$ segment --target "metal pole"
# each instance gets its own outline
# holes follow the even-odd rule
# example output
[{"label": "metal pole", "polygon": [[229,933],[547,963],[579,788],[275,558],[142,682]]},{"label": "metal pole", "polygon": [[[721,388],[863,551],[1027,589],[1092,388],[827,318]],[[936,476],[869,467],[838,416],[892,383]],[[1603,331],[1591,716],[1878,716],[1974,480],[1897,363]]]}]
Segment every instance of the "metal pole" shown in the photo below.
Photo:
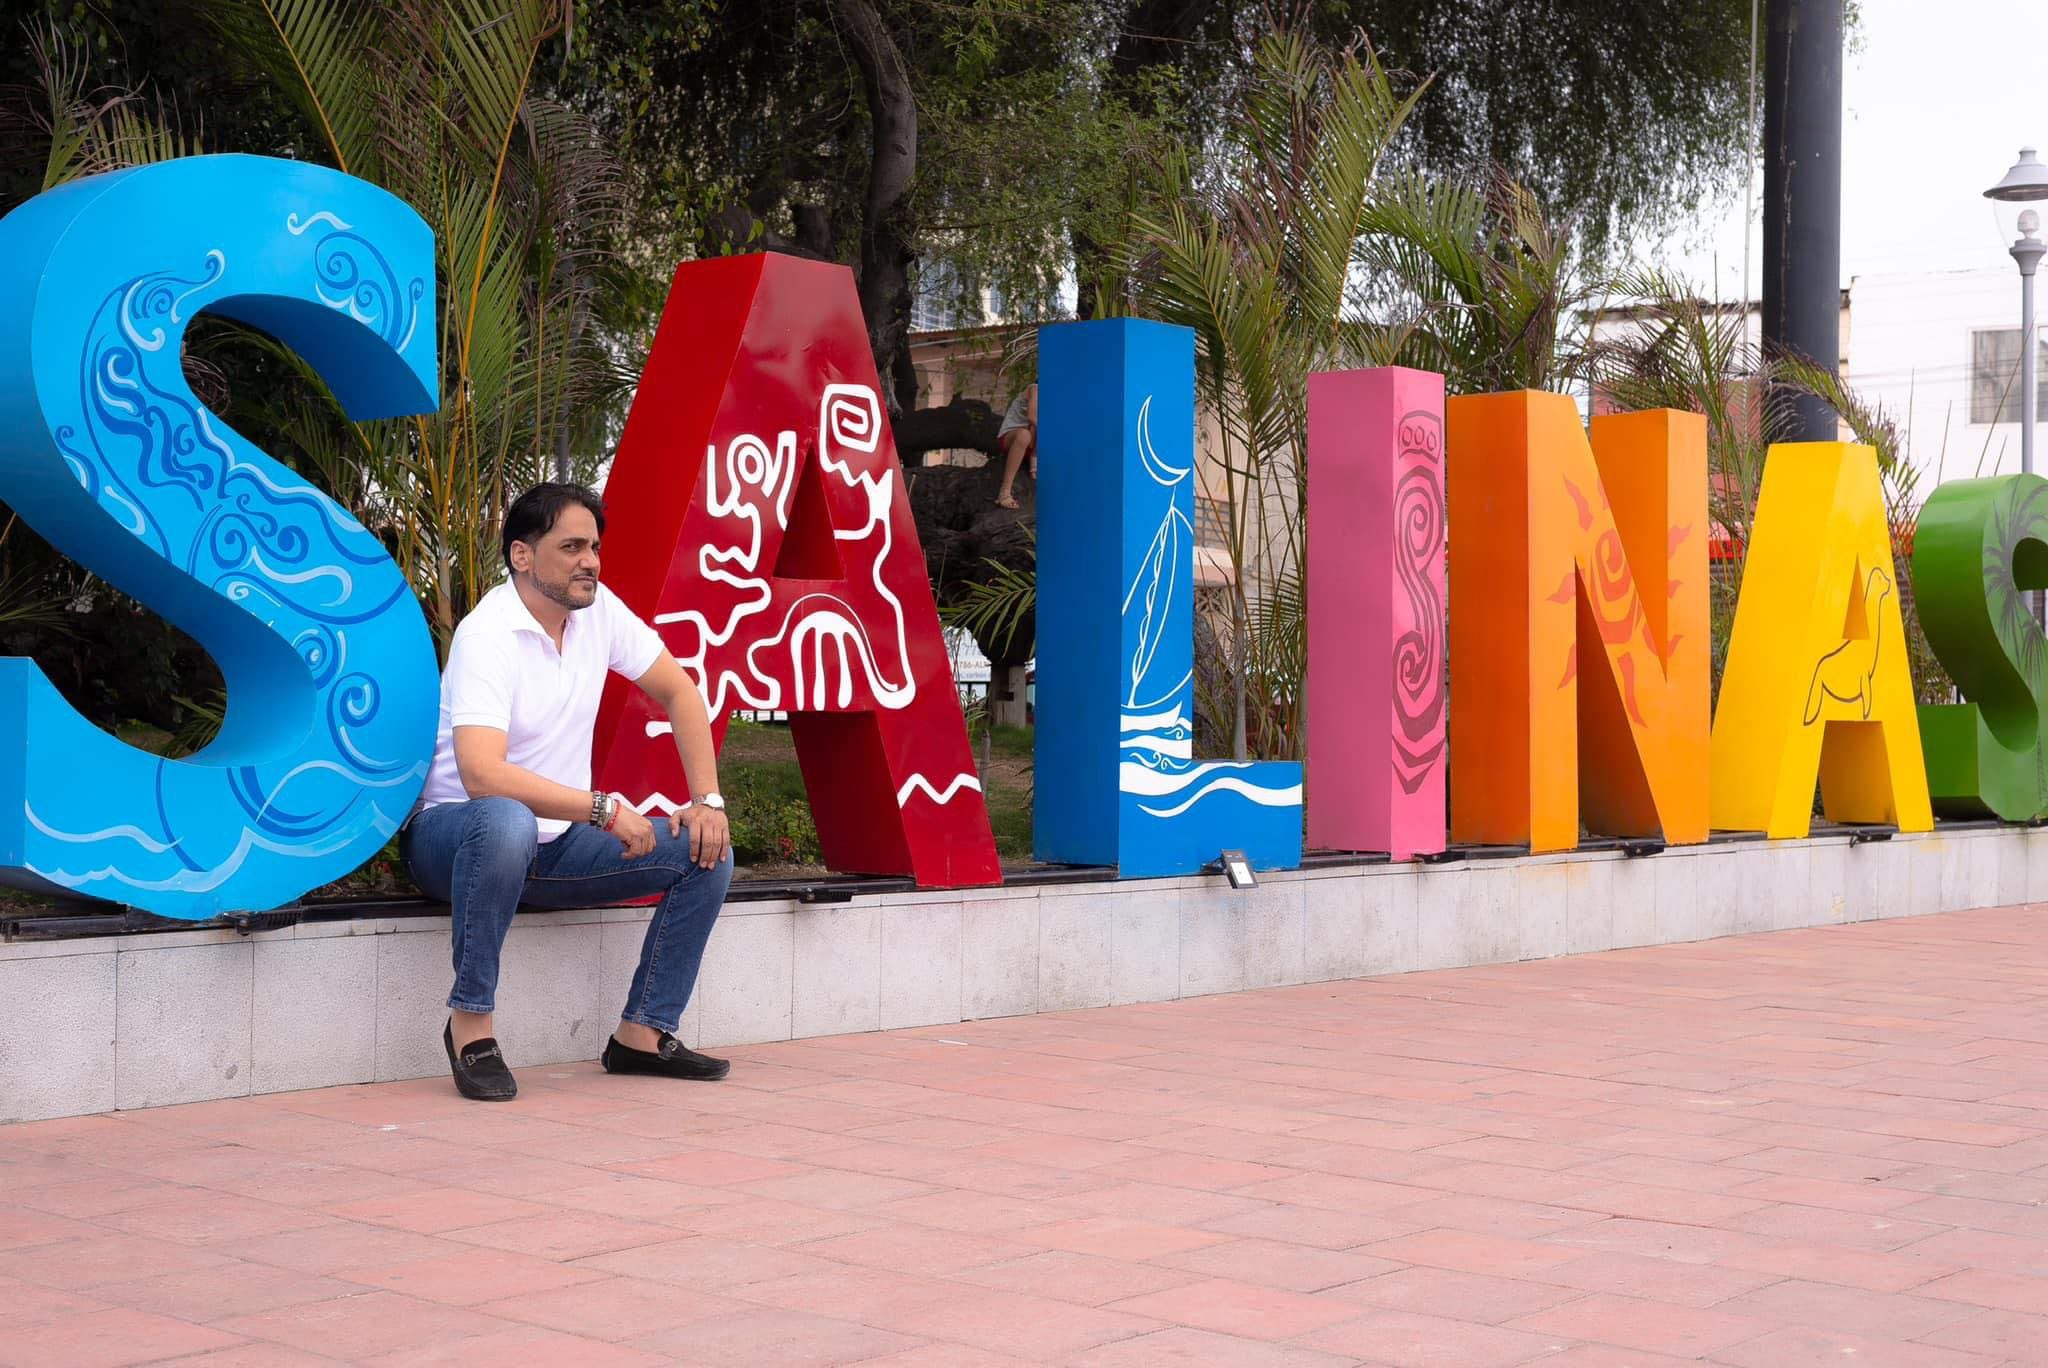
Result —
[{"label": "metal pole", "polygon": [[2037,241],[2023,239],[2010,249],[2021,271],[2022,293],[2020,364],[2021,440],[2021,468],[2023,473],[2032,474],[2035,468],[2034,461],[2038,374],[2037,341],[2034,286],[2037,265],[2044,246]]},{"label": "metal pole", "polygon": [[[2038,383],[2038,353],[2034,285],[2038,264],[2048,245],[2034,235],[2039,217],[2029,208],[2019,218],[2020,236],[2008,250],[2019,268],[2022,284],[2020,355],[2020,387],[2021,469],[2024,474],[2033,475]],[[2036,589],[2026,595],[2037,623],[2045,621],[2043,595]]]},{"label": "metal pole", "polygon": [[[1767,7],[1764,138],[1763,333],[1766,356],[1801,355],[1832,374],[1838,370],[1840,353],[1840,166],[1842,99],[1843,0],[1773,0]],[[1785,438],[1795,441],[1832,441],[1837,435],[1837,417],[1825,401],[1808,394],[1793,397]]]}]

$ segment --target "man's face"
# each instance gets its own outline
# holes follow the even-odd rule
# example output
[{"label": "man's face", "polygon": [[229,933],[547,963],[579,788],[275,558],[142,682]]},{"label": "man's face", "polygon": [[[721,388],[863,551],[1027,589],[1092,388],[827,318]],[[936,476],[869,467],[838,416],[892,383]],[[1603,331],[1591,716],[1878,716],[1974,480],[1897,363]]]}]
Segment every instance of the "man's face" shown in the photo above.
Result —
[{"label": "man's face", "polygon": [[596,598],[599,569],[599,531],[591,511],[573,502],[560,513],[553,526],[533,543],[514,541],[511,550],[514,571],[528,576],[535,587],[549,600],[573,611],[590,606]]}]

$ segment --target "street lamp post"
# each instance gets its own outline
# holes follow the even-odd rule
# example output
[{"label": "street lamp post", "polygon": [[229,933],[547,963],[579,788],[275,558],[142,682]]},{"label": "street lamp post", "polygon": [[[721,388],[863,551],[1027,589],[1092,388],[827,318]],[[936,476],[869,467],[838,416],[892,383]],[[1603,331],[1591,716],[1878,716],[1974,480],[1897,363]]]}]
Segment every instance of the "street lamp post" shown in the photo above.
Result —
[{"label": "street lamp post", "polygon": [[[2039,364],[2034,295],[2035,272],[2048,245],[2038,237],[2039,215],[2030,207],[2019,213],[2016,226],[2019,235],[2008,249],[2020,271],[2022,292],[2020,351],[2020,389],[2021,467],[2023,474],[2033,474]],[[1998,184],[1984,192],[1986,198],[2004,202],[2026,202],[2048,199],[2048,166],[2040,161],[2033,147],[2022,147],[2019,158]],[[2031,589],[2025,594],[2037,623],[2045,621],[2042,594]]]},{"label": "street lamp post", "polygon": [[[2023,473],[2033,473],[2037,403],[2038,356],[2034,298],[2034,280],[2040,259],[2048,247],[2036,234],[2039,228],[2039,215],[2029,208],[2019,215],[2017,226],[2020,235],[2008,249],[2020,271],[2022,290],[2022,310],[2020,348],[2020,388],[2021,466]],[[1986,198],[2006,202],[2022,202],[2048,199],[2048,166],[2041,163],[2033,147],[2023,147],[2018,160],[1999,183],[1984,192]]]}]

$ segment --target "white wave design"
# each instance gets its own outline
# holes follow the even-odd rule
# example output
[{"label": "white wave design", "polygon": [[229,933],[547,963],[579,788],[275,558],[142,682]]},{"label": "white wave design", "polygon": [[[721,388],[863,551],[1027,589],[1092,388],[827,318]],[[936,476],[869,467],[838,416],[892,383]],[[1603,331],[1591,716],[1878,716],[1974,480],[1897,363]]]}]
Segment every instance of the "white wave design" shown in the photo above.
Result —
[{"label": "white wave design", "polygon": [[[59,886],[80,890],[94,883],[112,882],[138,891],[200,893],[216,890],[240,869],[254,849],[294,858],[320,858],[347,848],[358,839],[358,831],[352,826],[328,833],[328,839],[318,844],[301,843],[283,844],[265,839],[253,829],[245,827],[235,849],[218,865],[210,869],[182,870],[168,878],[157,880],[137,879],[112,866],[80,871],[23,866],[28,872]],[[369,808],[370,826],[386,839],[399,827],[374,804]]]},{"label": "white wave design", "polygon": [[259,551],[252,549],[244,564],[245,568],[253,567],[274,584],[302,584],[321,579],[332,579],[338,582],[340,589],[338,594],[327,602],[326,607],[332,608],[344,605],[353,596],[353,578],[339,566],[317,566],[304,572],[288,573],[277,570],[264,562]]},{"label": "white wave design", "polygon": [[897,800],[899,807],[905,806],[911,796],[920,791],[929,796],[936,804],[945,805],[964,788],[978,793],[984,791],[981,783],[974,775],[964,772],[955,776],[943,791],[937,790],[922,773],[914,773],[897,792]]},{"label": "white wave design", "polygon": [[183,321],[181,309],[185,301],[209,289],[224,276],[226,263],[224,251],[214,249],[208,253],[206,260],[211,268],[207,279],[175,297],[169,311],[169,318],[174,323]]},{"label": "white wave design", "polygon": [[180,843],[160,841],[132,825],[120,825],[86,833],[70,833],[53,828],[40,818],[31,805],[25,802],[23,808],[25,817],[36,830],[57,841],[78,844],[90,844],[105,840],[123,839],[132,841],[150,854],[161,854],[173,850]]},{"label": "white wave design", "polygon": [[1189,810],[1206,798],[1218,793],[1233,793],[1261,806],[1272,807],[1297,807],[1303,802],[1303,790],[1299,784],[1280,789],[1266,789],[1234,777],[1225,776],[1217,778],[1174,806],[1160,809],[1140,803],[1141,810],[1154,817],[1168,820]]},{"label": "white wave design", "polygon": [[296,212],[289,214],[286,221],[287,231],[295,236],[300,236],[315,226],[324,223],[328,224],[341,231],[350,231],[352,226],[330,211],[323,210],[316,212],[301,222]]}]

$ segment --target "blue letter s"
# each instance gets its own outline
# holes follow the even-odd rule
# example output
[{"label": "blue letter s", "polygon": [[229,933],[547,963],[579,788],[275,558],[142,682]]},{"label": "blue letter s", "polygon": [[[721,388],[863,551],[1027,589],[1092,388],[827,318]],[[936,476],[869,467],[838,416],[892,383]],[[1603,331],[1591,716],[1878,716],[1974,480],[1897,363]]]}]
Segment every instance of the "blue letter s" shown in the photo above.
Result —
[{"label": "blue letter s", "polygon": [[263,328],[304,356],[356,420],[428,412],[438,407],[432,230],[405,204],[374,186],[326,168],[259,157],[188,158],[89,178],[42,195],[0,221],[0,496],[56,547],[194,636],[221,666],[229,697],[220,737],[191,759],[168,761],[118,742],[77,715],[28,659],[0,658],[0,879],[110,899],[186,920],[277,905],[353,869],[387,842],[417,796],[433,746],[437,704],[436,659],[416,598],[381,543],[335,502],[262,453],[202,407],[181,372],[181,338],[194,315],[206,310]]}]

